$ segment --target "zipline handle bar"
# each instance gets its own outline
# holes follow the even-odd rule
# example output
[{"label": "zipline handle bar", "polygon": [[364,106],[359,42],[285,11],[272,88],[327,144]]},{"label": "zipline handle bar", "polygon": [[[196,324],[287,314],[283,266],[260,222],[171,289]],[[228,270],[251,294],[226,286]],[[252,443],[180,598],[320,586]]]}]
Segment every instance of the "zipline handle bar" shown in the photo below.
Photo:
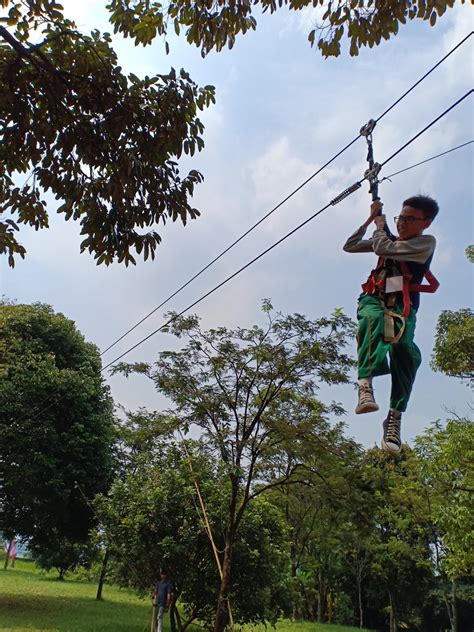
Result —
[{"label": "zipline handle bar", "polygon": [[[378,190],[378,183],[379,185],[378,174],[381,169],[381,165],[375,162],[373,154],[372,134],[377,122],[373,119],[370,119],[360,130],[360,135],[365,137],[367,142],[368,147],[367,160],[369,164],[369,168],[365,172],[364,176],[369,182],[369,192],[372,196],[372,200],[375,201],[379,199]],[[379,214],[381,214],[380,210]]]}]

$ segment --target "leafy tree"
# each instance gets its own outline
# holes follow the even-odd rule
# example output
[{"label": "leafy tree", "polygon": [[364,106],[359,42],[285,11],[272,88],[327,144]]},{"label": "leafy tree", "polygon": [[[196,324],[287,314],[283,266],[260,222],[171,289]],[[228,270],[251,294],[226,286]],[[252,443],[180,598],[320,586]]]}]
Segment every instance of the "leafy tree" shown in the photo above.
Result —
[{"label": "leafy tree", "polygon": [[[139,458],[140,466],[128,472],[123,480],[116,479],[107,497],[98,497],[96,504],[113,556],[112,576],[123,585],[133,586],[144,592],[155,583],[160,569],[164,566],[170,571],[179,608],[174,603],[171,612],[172,620],[180,631],[185,630],[196,617],[211,624],[218,592],[218,572],[195,493],[194,482],[198,477],[200,490],[205,500],[207,517],[212,528],[216,545],[219,549],[224,541],[225,511],[229,490],[218,464],[214,463],[205,447],[197,443],[176,443],[170,435],[155,434],[155,441],[149,452],[142,451]],[[235,584],[229,598],[235,621],[252,621],[275,620],[284,601],[283,583],[286,577],[287,563],[285,526],[277,509],[262,497],[245,516],[235,547]],[[190,475],[189,458],[192,458],[194,475]],[[144,419],[143,410],[139,418]]]},{"label": "leafy tree", "polygon": [[474,577],[474,426],[471,420],[463,419],[450,419],[444,428],[439,422],[431,425],[423,435],[417,438],[416,449],[419,456],[419,467],[429,501],[430,516],[432,523],[432,539],[436,574],[440,581],[452,631],[457,632],[458,628],[457,602],[459,589],[464,577]]},{"label": "leafy tree", "polygon": [[433,369],[454,377],[470,380],[474,379],[474,312],[468,308],[456,311],[444,310],[439,317],[436,329],[436,338],[431,363]]},{"label": "leafy tree", "polygon": [[[324,452],[324,416],[330,412],[342,412],[339,406],[324,407],[314,396],[318,388],[317,380],[330,384],[347,382],[349,369],[354,363],[343,351],[353,333],[353,323],[338,310],[332,317],[311,321],[298,313],[285,317],[281,314],[272,315],[272,306],[265,300],[264,307],[268,320],[266,327],[239,328],[234,331],[223,327],[202,332],[197,316],[174,318],[169,328],[179,338],[188,338],[188,343],[180,352],[162,352],[153,366],[141,363],[116,367],[126,374],[134,371],[143,373],[153,380],[158,390],[174,402],[173,413],[185,431],[194,425],[201,433],[203,438],[222,462],[230,488],[225,523],[225,538],[220,587],[214,631],[222,632],[228,621],[227,600],[232,587],[232,563],[238,531],[250,503],[266,490],[305,476],[304,455],[313,451],[318,454]],[[286,468],[282,468],[278,456],[285,447],[301,457]]]},{"label": "leafy tree", "polygon": [[[353,512],[360,511],[359,499],[354,489],[353,480],[357,473],[357,465],[360,459],[360,447],[343,436],[343,426],[337,425],[330,430],[329,424],[320,423],[319,430],[324,438],[325,452],[310,453],[305,458],[307,473],[305,480],[298,483],[291,481],[268,492],[272,501],[281,507],[291,531],[291,574],[293,590],[293,617],[324,622],[334,615],[339,622],[353,623],[347,620],[341,621],[342,615],[338,602],[334,603],[334,597],[339,591],[339,603],[342,599],[338,581],[341,574],[341,562],[348,554],[347,539],[348,533],[341,528],[349,519]],[[286,453],[280,456],[280,461],[287,469],[302,455]]]},{"label": "leafy tree", "polygon": [[[192,155],[203,147],[203,126],[196,114],[214,100],[212,87],[198,88],[185,71],[174,71],[141,79],[134,74],[124,75],[112,48],[110,35],[94,31],[89,35],[80,34],[73,22],[64,17],[61,5],[51,0],[0,0],[0,199],[0,253],[8,253],[9,265],[14,266],[15,256],[25,257],[25,249],[16,236],[20,224],[33,226],[36,230],[48,227],[48,215],[44,192],[50,192],[59,202],[58,212],[79,222],[84,239],[80,249],[93,253],[98,263],[110,264],[114,259],[127,264],[136,262],[132,252],[153,257],[162,238],[155,227],[168,219],[185,223],[200,214],[188,201],[202,175],[194,169],[182,179],[176,161],[183,153]],[[30,172],[30,176],[21,184],[16,184],[21,175]],[[33,44],[30,40],[33,34],[42,41]]]},{"label": "leafy tree", "polygon": [[[325,57],[340,55],[341,41],[345,34],[350,41],[350,54],[355,56],[363,46],[372,47],[398,33],[399,27],[414,19],[428,20],[433,27],[436,20],[455,4],[455,0],[410,0],[403,2],[396,0],[300,0],[257,0],[251,2],[236,2],[232,0],[219,0],[208,2],[190,2],[186,0],[172,0],[165,7],[159,2],[146,3],[133,0],[110,0],[108,7],[111,12],[111,20],[115,30],[135,39],[135,43],[149,44],[157,34],[166,35],[170,26],[179,34],[183,28],[188,42],[200,47],[203,57],[213,49],[219,51],[226,46],[233,48],[237,34],[256,29],[257,22],[253,14],[258,7],[263,12],[274,13],[283,7],[296,11],[309,7],[322,9],[322,23],[307,35],[311,46],[316,45]],[[315,22],[319,22],[319,14],[315,12]]]},{"label": "leafy tree", "polygon": [[92,546],[90,542],[79,543],[60,537],[59,539],[46,543],[42,543],[37,549],[34,544],[30,547],[33,558],[40,567],[46,570],[56,569],[59,573],[58,580],[63,581],[67,572],[75,570],[80,566],[86,568],[94,561],[99,552]]},{"label": "leafy tree", "polygon": [[[435,341],[431,362],[431,367],[436,371],[442,372],[449,376],[470,380],[474,379],[474,313],[469,307],[458,311],[444,310],[438,318]],[[470,245],[466,250],[467,259],[474,263],[474,247]]]},{"label": "leafy tree", "polygon": [[474,245],[470,245],[466,247],[466,256],[471,263],[474,263]]},{"label": "leafy tree", "polygon": [[372,494],[375,502],[373,508],[375,542],[372,548],[370,576],[372,581],[368,593],[369,599],[379,600],[381,595],[386,601],[384,610],[389,616],[389,632],[398,632],[402,624],[407,627],[419,625],[420,616],[419,607],[424,601],[431,588],[431,554],[429,546],[429,516],[428,505],[423,483],[419,480],[416,456],[407,446],[400,457],[396,459],[390,458],[378,448],[368,450],[364,460],[364,479]]},{"label": "leafy tree", "polygon": [[[55,0],[0,0],[0,253],[6,253],[11,267],[18,256],[25,258],[26,250],[16,236],[20,225],[32,225],[36,230],[48,227],[48,208],[43,193],[50,192],[59,203],[58,212],[80,223],[82,236],[81,251],[88,250],[100,264],[113,262],[135,263],[136,254],[153,258],[162,238],[155,226],[179,218],[184,224],[200,214],[188,200],[203,176],[196,170],[181,178],[176,160],[184,153],[192,155],[203,148],[203,126],[196,114],[214,101],[214,90],[210,85],[199,89],[183,69],[141,78],[132,73],[124,75],[112,47],[110,34],[95,30],[89,35],[81,33]],[[166,36],[171,26],[178,35],[183,28],[187,41],[200,47],[203,55],[233,45],[237,35],[256,28],[255,10],[273,13],[284,6],[295,11],[308,7],[324,9],[321,25],[309,32],[308,39],[325,56],[339,56],[344,35],[350,40],[350,55],[357,55],[362,46],[374,46],[398,32],[399,26],[415,19],[429,20],[432,25],[454,4],[454,0],[330,0],[257,0],[253,2],[172,0],[166,4],[137,0],[108,0],[112,29],[146,47],[158,36],[165,36],[165,48],[170,50]],[[18,185],[18,178],[28,172],[30,177]]]},{"label": "leafy tree", "polygon": [[0,530],[11,538],[16,533],[27,539],[37,553],[51,551],[51,546],[63,542],[72,545],[87,541],[88,533],[94,522],[91,509],[86,499],[107,488],[111,475],[112,402],[100,372],[101,363],[97,348],[84,340],[72,321],[45,305],[15,305],[0,303],[0,363],[3,368],[3,377],[0,381],[0,477],[3,483]]}]

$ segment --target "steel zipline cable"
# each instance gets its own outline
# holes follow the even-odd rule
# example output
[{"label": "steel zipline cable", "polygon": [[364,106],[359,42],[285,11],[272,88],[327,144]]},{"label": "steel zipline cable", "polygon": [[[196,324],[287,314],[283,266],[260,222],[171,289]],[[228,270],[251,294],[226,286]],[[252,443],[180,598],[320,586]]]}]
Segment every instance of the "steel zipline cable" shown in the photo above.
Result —
[{"label": "steel zipline cable", "polygon": [[410,166],[388,175],[382,178],[379,183],[381,183],[394,177],[400,174],[438,158],[446,155],[450,153],[474,143],[473,139],[462,144],[440,153],[423,160]]},{"label": "steel zipline cable", "polygon": [[[137,343],[125,351],[109,363],[102,367],[101,371],[102,373],[138,347],[171,324],[176,319],[200,303],[267,254],[269,252],[302,228],[330,207],[335,205],[347,197],[361,187],[362,182],[367,179],[367,174],[364,177],[350,186],[328,203],[285,235],[247,263],[210,290],[171,318]],[[432,121],[381,164],[381,167],[385,165],[418,138],[438,121],[465,99],[472,94],[474,90],[471,89],[441,114]],[[64,399],[67,395],[63,395],[41,409],[35,414],[31,414],[30,419],[35,419],[49,410],[58,403]],[[443,152],[443,155],[450,152]],[[470,142],[460,146],[464,146]]]},{"label": "steel zipline cable", "polygon": [[[367,176],[364,177],[346,189],[338,196],[329,202],[324,206],[259,254],[192,303],[170,318],[163,324],[103,367],[102,372],[110,367],[158,333],[167,327],[185,313],[189,311],[252,265],[313,220],[331,206],[333,206],[358,189],[365,180],[367,180]],[[427,125],[384,161],[380,166],[383,167],[402,151],[473,93],[474,89],[471,89]]]},{"label": "steel zipline cable", "polygon": [[[268,218],[280,208],[341,155],[355,143],[363,134],[358,135],[324,164],[274,207],[209,262],[152,310],[108,346],[100,355],[101,357],[114,347],[133,331],[165,305],[205,272]],[[472,31],[467,35],[421,77],[379,116],[375,120],[375,124],[383,118],[437,68],[472,36],[474,31]]]},{"label": "steel zipline cable", "polygon": [[436,118],[432,121],[425,127],[397,150],[388,158],[383,162],[381,164],[381,168],[390,161],[400,153],[414,141],[430,128],[438,121],[444,117],[448,113],[474,92],[474,89],[472,89],[467,92]]}]

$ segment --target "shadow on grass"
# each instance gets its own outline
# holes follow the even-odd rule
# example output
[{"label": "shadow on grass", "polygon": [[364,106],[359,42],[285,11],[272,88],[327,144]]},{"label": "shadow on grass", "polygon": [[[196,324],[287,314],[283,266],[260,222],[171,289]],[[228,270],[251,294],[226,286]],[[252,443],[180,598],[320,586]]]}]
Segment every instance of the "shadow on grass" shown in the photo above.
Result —
[{"label": "shadow on grass", "polygon": [[32,578],[41,577],[40,573],[36,575],[32,573],[32,571],[28,569],[27,570],[16,568],[11,568],[7,569],[1,568],[0,573],[5,578],[12,576],[18,577],[19,576],[26,578],[26,576],[30,582]]},{"label": "shadow on grass", "polygon": [[151,609],[139,604],[102,601],[90,599],[59,596],[30,595],[26,596],[16,595],[9,595],[5,597],[0,596],[0,630],[12,631],[29,629],[46,631],[52,629],[56,632],[130,632],[144,632],[150,630]]}]

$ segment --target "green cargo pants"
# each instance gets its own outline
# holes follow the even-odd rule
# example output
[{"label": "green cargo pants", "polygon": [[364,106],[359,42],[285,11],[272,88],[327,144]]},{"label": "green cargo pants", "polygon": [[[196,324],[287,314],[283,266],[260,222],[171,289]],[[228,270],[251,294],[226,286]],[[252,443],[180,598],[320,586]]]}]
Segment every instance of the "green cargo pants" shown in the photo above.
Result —
[{"label": "green cargo pants", "polygon": [[[421,363],[421,353],[414,341],[414,335],[416,323],[416,313],[412,308],[405,322],[405,330],[398,343],[392,344],[384,341],[384,310],[383,305],[378,297],[362,294],[359,300],[357,315],[358,321],[357,341],[358,345],[358,378],[365,378],[388,374],[392,375],[392,384],[390,402],[390,407],[405,412],[417,371]],[[399,319],[395,319],[395,332],[399,331],[400,327]],[[402,306],[394,306],[393,311],[401,314]],[[389,354],[390,364],[386,358]]]}]

